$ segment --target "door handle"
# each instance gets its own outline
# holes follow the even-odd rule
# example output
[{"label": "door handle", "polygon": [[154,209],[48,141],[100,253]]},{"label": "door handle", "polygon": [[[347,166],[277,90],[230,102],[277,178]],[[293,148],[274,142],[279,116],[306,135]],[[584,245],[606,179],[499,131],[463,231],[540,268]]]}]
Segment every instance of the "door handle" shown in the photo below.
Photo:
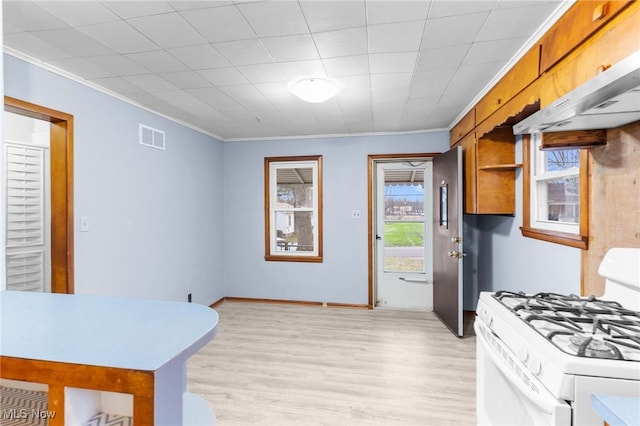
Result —
[{"label": "door handle", "polygon": [[447,253],[449,257],[453,257],[459,259],[464,258],[462,257],[466,256],[466,253],[460,252],[456,250],[452,250]]},{"label": "door handle", "polygon": [[377,240],[381,240],[382,238],[380,235],[376,234],[375,239]]}]

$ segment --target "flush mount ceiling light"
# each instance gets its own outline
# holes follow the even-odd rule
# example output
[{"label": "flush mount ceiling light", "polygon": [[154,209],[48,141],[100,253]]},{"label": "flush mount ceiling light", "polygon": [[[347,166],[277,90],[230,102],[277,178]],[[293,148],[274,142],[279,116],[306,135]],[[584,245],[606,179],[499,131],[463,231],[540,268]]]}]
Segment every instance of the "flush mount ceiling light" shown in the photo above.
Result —
[{"label": "flush mount ceiling light", "polygon": [[339,89],[337,85],[334,81],[324,78],[317,78],[307,78],[299,80],[293,83],[289,88],[292,93],[304,101],[312,103],[319,103],[324,102],[336,95]]}]

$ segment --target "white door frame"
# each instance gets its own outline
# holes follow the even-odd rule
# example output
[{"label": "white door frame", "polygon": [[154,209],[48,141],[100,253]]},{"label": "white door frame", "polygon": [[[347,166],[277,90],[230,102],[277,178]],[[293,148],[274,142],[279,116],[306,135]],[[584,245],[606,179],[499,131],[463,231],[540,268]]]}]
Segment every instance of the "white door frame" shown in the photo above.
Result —
[{"label": "white door frame", "polygon": [[419,161],[428,160],[439,154],[437,153],[409,153],[407,154],[372,154],[368,155],[368,308],[372,310],[375,306],[376,288],[376,235],[375,231],[376,227],[376,214],[375,202],[376,198],[375,194],[376,188],[376,163],[386,161]]}]

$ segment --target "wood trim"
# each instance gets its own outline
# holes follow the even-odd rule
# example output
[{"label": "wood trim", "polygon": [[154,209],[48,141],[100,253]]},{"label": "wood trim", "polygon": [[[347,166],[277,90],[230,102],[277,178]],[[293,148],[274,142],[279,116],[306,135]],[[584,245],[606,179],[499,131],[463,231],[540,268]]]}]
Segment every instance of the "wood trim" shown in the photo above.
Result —
[{"label": "wood trim", "polygon": [[542,145],[541,149],[545,150],[574,148],[590,148],[605,145],[607,142],[607,137],[606,130],[577,130],[573,131],[547,132],[542,133]]},{"label": "wood trim", "polygon": [[374,164],[376,161],[391,160],[432,158],[442,153],[410,153],[408,154],[369,154],[367,158],[367,185],[368,191],[367,202],[368,230],[368,303],[367,307],[372,310],[375,306],[374,299],[374,278],[375,274],[374,249],[374,227],[375,221],[373,217],[374,207],[373,209],[374,197],[374,178],[373,174],[374,170]]},{"label": "wood trim", "polygon": [[573,234],[534,228],[531,227],[531,215],[530,217],[531,203],[530,197],[531,183],[530,175],[531,169],[531,160],[530,150],[532,141],[530,135],[523,135],[522,145],[523,151],[523,225],[520,229],[523,236],[568,246],[579,248],[587,251],[588,246],[589,220],[588,222],[589,194],[589,150],[580,150],[580,221],[579,228],[580,234]]},{"label": "wood trim", "polygon": [[44,107],[10,97],[4,96],[5,110],[17,114],[50,122],[51,192],[51,278],[52,292],[61,293],[74,293],[74,210],[73,187],[73,167],[74,163],[73,144],[73,116],[69,114]]},{"label": "wood trim", "polygon": [[[264,212],[265,250],[265,261],[271,261],[294,262],[323,263],[323,178],[322,155],[312,155],[310,156],[296,156],[264,157],[264,192],[265,208]],[[312,161],[317,161],[317,180],[316,184],[318,195],[318,204],[316,209],[318,230],[318,252],[316,256],[288,255],[279,255],[271,253],[270,216],[270,193],[269,168],[271,163],[292,161],[293,162]]]},{"label": "wood trim", "polygon": [[153,372],[118,368],[37,360],[4,356],[0,356],[0,370],[2,378],[39,383],[49,384],[49,410],[56,411],[56,416],[49,421],[51,426],[64,426],[64,387],[70,387],[134,394],[134,424],[139,425],[150,426],[154,424],[155,377]]},{"label": "wood trim", "polygon": [[273,304],[288,304],[297,305],[316,306],[363,309],[369,309],[368,305],[362,304],[350,304],[331,302],[301,301],[297,300],[275,299],[254,298],[236,297],[225,297],[214,303],[211,307],[217,306],[227,301],[232,302],[262,303]]}]

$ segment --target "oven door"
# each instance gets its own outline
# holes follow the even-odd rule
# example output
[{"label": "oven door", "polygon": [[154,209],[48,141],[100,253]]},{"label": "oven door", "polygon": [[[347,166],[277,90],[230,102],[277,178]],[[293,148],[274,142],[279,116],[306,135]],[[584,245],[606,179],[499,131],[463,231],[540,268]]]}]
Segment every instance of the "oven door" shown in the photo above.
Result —
[{"label": "oven door", "polygon": [[565,401],[557,400],[547,390],[528,370],[494,333],[477,318],[474,327],[476,332],[477,348],[477,417],[479,425],[507,425],[511,426],[522,425],[562,425],[567,426],[571,425],[571,408]]}]

